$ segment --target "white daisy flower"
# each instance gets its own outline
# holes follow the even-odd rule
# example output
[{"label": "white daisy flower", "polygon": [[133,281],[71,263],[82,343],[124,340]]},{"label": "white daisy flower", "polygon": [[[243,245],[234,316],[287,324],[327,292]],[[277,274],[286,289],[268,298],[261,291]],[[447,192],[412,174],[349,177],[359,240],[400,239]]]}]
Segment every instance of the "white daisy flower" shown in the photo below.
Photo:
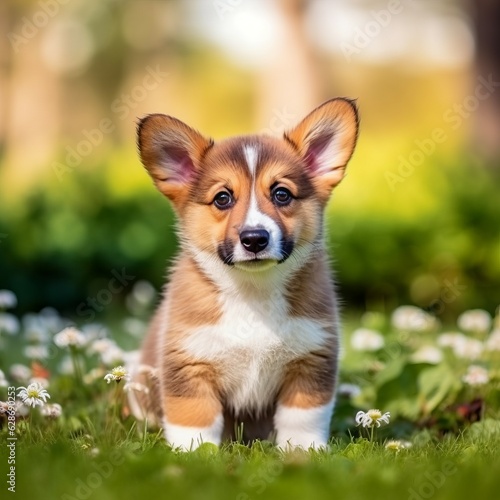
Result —
[{"label": "white daisy flower", "polygon": [[145,322],[135,318],[129,317],[131,318],[126,318],[123,322],[123,328],[130,334],[135,337],[142,337],[146,330],[148,326]]},{"label": "white daisy flower", "polygon": [[29,380],[32,376],[32,372],[30,368],[24,365],[20,364],[12,364],[9,370],[10,375],[13,380],[17,382],[25,382]]},{"label": "white daisy flower", "polygon": [[343,383],[341,384],[340,384],[337,391],[339,395],[344,396],[350,399],[357,397],[361,392],[361,389],[359,385],[348,383]]},{"label": "white daisy flower", "polygon": [[60,404],[55,403],[53,404],[48,404],[41,408],[41,414],[46,417],[52,419],[56,419],[60,417],[62,413],[62,408]]},{"label": "white daisy flower", "polygon": [[395,452],[393,453],[397,453],[403,449],[407,449],[411,447],[412,443],[407,441],[399,440],[390,440],[386,442],[385,447],[386,449]]},{"label": "white daisy flower", "polygon": [[359,427],[359,424],[365,428],[380,427],[382,423],[389,424],[390,412],[383,413],[377,409],[371,409],[367,412],[359,411],[356,415],[355,421]]},{"label": "white daisy flower", "polygon": [[40,384],[35,382],[35,383],[30,384],[26,387],[18,387],[18,396],[22,401],[23,404],[27,406],[35,407],[38,405],[42,406],[46,403],[46,399],[51,397],[48,393]]},{"label": "white daisy flower", "polygon": [[384,338],[381,333],[375,330],[364,328],[359,328],[354,331],[351,337],[351,345],[353,349],[363,351],[376,351],[380,349],[384,346]]},{"label": "white daisy flower", "polygon": [[121,348],[115,345],[101,353],[101,360],[103,364],[107,366],[111,366],[124,361],[124,352]]},{"label": "white daisy flower", "polygon": [[27,342],[37,344],[43,344],[49,341],[50,336],[48,330],[40,325],[30,325],[30,327],[24,330],[24,337]]},{"label": "white daisy flower", "polygon": [[123,386],[124,391],[128,392],[132,391],[139,392],[143,392],[144,394],[148,394],[149,392],[149,388],[143,384],[136,382],[128,382]]},{"label": "white daisy flower", "polygon": [[448,347],[454,350],[460,345],[464,343],[468,339],[464,334],[457,332],[446,332],[438,336],[437,340],[437,344],[441,347]]},{"label": "white daisy flower", "polygon": [[126,381],[130,381],[130,376],[127,370],[122,366],[117,366],[111,370],[111,372],[105,375],[104,378],[108,384],[112,381],[120,382],[122,379]]},{"label": "white daisy flower", "polygon": [[17,298],[13,291],[2,289],[4,290],[0,290],[0,309],[8,309],[13,308],[17,306]]},{"label": "white daisy flower", "polygon": [[18,333],[20,329],[20,325],[18,319],[13,315],[9,313],[0,313],[0,333],[4,332],[9,335],[14,335]]},{"label": "white daisy flower", "polygon": [[411,332],[420,332],[431,331],[437,326],[437,322],[436,318],[418,307],[412,306],[400,306],[392,312],[391,321],[392,326],[397,330]]},{"label": "white daisy flower", "polygon": [[459,328],[467,332],[478,332],[483,333],[489,331],[492,323],[492,318],[490,314],[486,311],[481,309],[472,310],[466,311],[459,316],[457,322]]},{"label": "white daisy flower", "polygon": [[49,355],[49,351],[46,345],[29,345],[24,348],[23,353],[26,358],[31,359],[39,360],[46,359]]},{"label": "white daisy flower", "polygon": [[126,304],[130,311],[134,313],[138,311],[143,310],[152,304],[156,298],[157,294],[156,290],[150,282],[143,280],[141,280],[135,283],[130,294],[126,298]]},{"label": "white daisy flower", "polygon": [[46,389],[49,387],[50,383],[48,379],[41,377],[34,377],[29,380],[29,384],[37,383],[38,384],[44,389]]},{"label": "white daisy flower", "polygon": [[0,387],[8,387],[9,385],[4,373],[0,368]]},{"label": "white daisy flower", "polygon": [[490,379],[489,375],[487,370],[481,366],[476,365],[469,366],[466,374],[462,378],[463,382],[469,385],[474,387],[484,385],[488,383]]},{"label": "white daisy flower", "polygon": [[476,339],[466,337],[464,341],[458,344],[452,348],[455,355],[459,358],[474,360],[480,357],[484,349],[483,343]]},{"label": "white daisy flower", "polygon": [[500,328],[498,328],[493,331],[486,341],[484,346],[486,350],[491,351],[500,351]]},{"label": "white daisy flower", "polygon": [[71,347],[79,348],[84,347],[87,341],[86,336],[82,332],[77,329],[73,327],[69,327],[64,329],[58,333],[54,337],[54,341],[56,345],[60,348],[64,348]]},{"label": "white daisy flower", "polygon": [[411,357],[412,362],[420,363],[439,364],[443,358],[443,354],[441,350],[437,347],[430,345],[425,345],[416,350]]},{"label": "white daisy flower", "polygon": [[99,338],[94,340],[89,344],[88,349],[89,354],[99,354],[101,355],[111,349],[117,348],[117,345],[115,341],[108,338]]}]

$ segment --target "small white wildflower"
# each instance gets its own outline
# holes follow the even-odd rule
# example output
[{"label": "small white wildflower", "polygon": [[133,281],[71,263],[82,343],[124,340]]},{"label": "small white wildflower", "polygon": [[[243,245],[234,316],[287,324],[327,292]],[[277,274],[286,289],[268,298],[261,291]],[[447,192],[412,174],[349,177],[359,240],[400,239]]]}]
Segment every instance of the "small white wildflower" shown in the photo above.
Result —
[{"label": "small white wildflower", "polygon": [[50,383],[48,379],[41,377],[34,377],[29,380],[29,384],[38,383],[42,388],[46,389],[49,387]]},{"label": "small white wildflower", "polygon": [[62,413],[62,408],[60,404],[55,403],[53,404],[48,404],[41,408],[41,414],[46,417],[52,419],[56,419],[60,417]]},{"label": "small white wildflower", "polygon": [[411,447],[412,443],[407,441],[397,440],[390,440],[385,444],[385,448],[395,453],[399,453],[402,449],[407,449]]},{"label": "small white wildflower", "polygon": [[112,381],[120,382],[122,379],[126,381],[130,381],[130,376],[126,369],[122,366],[117,366],[111,370],[111,372],[105,375],[104,378],[108,384]]},{"label": "small white wildflower", "polygon": [[13,315],[9,313],[0,313],[0,333],[4,332],[9,335],[14,335],[19,332],[20,326],[18,319]]},{"label": "small white wildflower", "polygon": [[466,374],[462,378],[463,382],[469,385],[474,387],[484,385],[489,382],[489,375],[487,370],[481,366],[474,365],[469,366]]},{"label": "small white wildflower", "polygon": [[142,337],[146,330],[148,325],[143,321],[136,318],[126,318],[123,322],[123,326],[126,331],[130,334],[135,337]]},{"label": "small white wildflower", "polygon": [[367,412],[359,411],[356,415],[355,419],[358,426],[361,425],[366,428],[376,427],[380,427],[382,423],[389,424],[390,412],[383,413],[377,409],[371,409]]},{"label": "small white wildflower", "polygon": [[136,312],[138,310],[144,309],[153,303],[155,299],[157,294],[156,290],[150,282],[144,280],[140,280],[134,284],[131,293],[127,296],[126,301],[127,306],[132,312]]},{"label": "small white wildflower", "polygon": [[73,375],[74,373],[74,366],[73,361],[70,356],[67,356],[63,358],[59,364],[59,368],[58,370],[61,375]]},{"label": "small white wildflower", "polygon": [[357,385],[349,383],[343,383],[341,384],[340,384],[337,391],[339,395],[344,396],[350,399],[357,397],[361,392],[361,388]]},{"label": "small white wildflower", "polygon": [[85,336],[82,332],[77,329],[73,327],[68,327],[63,330],[54,336],[54,341],[56,345],[60,348],[64,348],[71,347],[80,348],[86,345],[87,340]]},{"label": "small white wildflower", "polygon": [[9,370],[10,375],[13,380],[17,382],[25,382],[29,380],[32,376],[32,372],[30,368],[24,365],[20,364],[12,364]]},{"label": "small white wildflower", "polygon": [[107,327],[98,323],[91,323],[82,327],[82,331],[87,339],[87,342],[100,339],[105,339],[109,335],[109,331]]},{"label": "small white wildflower", "polygon": [[459,328],[467,332],[476,332],[483,333],[488,332],[490,328],[492,323],[492,318],[490,314],[486,311],[481,309],[472,310],[466,311],[459,316],[457,322]]},{"label": "small white wildflower", "polygon": [[489,351],[500,351],[500,328],[498,328],[493,331],[488,338],[485,343],[485,349]]},{"label": "small white wildflower", "polygon": [[375,351],[381,349],[384,345],[384,338],[378,331],[370,329],[364,328],[359,328],[354,331],[351,337],[351,344],[352,348],[356,350],[367,351]]},{"label": "small white wildflower", "polygon": [[89,371],[88,373],[83,376],[83,382],[88,385],[91,384],[97,380],[101,380],[106,372],[103,368],[99,367],[98,368],[94,368]]},{"label": "small white wildflower", "polygon": [[6,402],[2,401],[0,401],[0,415],[7,415],[10,410],[10,404]]},{"label": "small white wildflower", "polygon": [[88,349],[89,354],[102,354],[108,351],[108,350],[116,348],[117,346],[115,341],[108,338],[100,338],[94,340],[89,344]]},{"label": "small white wildflower", "polygon": [[50,337],[47,329],[39,325],[31,325],[30,327],[24,330],[24,337],[27,342],[37,344],[42,344],[47,343]]},{"label": "small white wildflower", "polygon": [[22,401],[24,405],[29,406],[35,407],[38,405],[42,406],[46,403],[46,399],[51,397],[50,396],[47,391],[38,383],[33,383],[25,387],[18,387],[18,396]]},{"label": "small white wildflower", "polygon": [[412,332],[420,332],[431,331],[437,326],[437,322],[436,318],[418,307],[412,306],[400,306],[392,312],[391,323],[396,330]]},{"label": "small white wildflower", "polygon": [[2,289],[4,290],[0,290],[0,309],[8,309],[13,308],[17,306],[17,298],[14,292],[13,292],[9,290]]},{"label": "small white wildflower", "polygon": [[149,394],[149,388],[146,386],[140,383],[136,382],[127,382],[124,386],[124,391],[129,392],[131,391],[142,392],[145,394]]},{"label": "small white wildflower", "polygon": [[474,360],[480,357],[484,349],[483,343],[476,339],[470,338],[466,338],[463,342],[459,343],[452,348],[455,355],[459,358]]},{"label": "small white wildflower", "polygon": [[101,360],[103,364],[107,366],[111,366],[123,361],[124,357],[124,353],[122,349],[116,345],[101,353]]},{"label": "small white wildflower", "polygon": [[430,345],[425,345],[416,350],[411,357],[412,362],[421,363],[438,364],[442,361],[443,357],[442,351],[438,348],[434,346]]},{"label": "small white wildflower", "polygon": [[0,387],[8,387],[9,385],[4,373],[0,368]]},{"label": "small white wildflower", "polygon": [[49,355],[49,351],[46,345],[29,345],[23,348],[23,352],[25,357],[29,359],[33,359],[38,360],[46,359]]},{"label": "small white wildflower", "polygon": [[437,344],[441,347],[448,347],[454,350],[459,345],[463,344],[468,338],[463,334],[458,332],[448,332],[440,334],[437,339]]},{"label": "small white wildflower", "polygon": [[23,402],[19,400],[15,400],[15,414],[17,418],[22,418],[26,417],[29,413],[29,407],[23,404]]}]

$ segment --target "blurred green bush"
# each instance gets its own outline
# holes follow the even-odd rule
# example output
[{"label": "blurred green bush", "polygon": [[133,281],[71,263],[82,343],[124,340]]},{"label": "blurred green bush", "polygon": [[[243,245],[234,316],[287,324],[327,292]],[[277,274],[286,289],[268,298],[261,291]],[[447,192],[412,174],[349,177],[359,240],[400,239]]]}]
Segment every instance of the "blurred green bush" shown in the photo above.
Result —
[{"label": "blurred green bush", "polygon": [[[435,166],[448,183],[429,182],[428,188],[438,199],[438,210],[419,214],[419,207],[415,206],[416,217],[402,217],[398,206],[386,213],[373,211],[365,204],[350,203],[348,208],[336,201],[330,206],[328,214],[328,240],[343,302],[351,308],[390,311],[398,304],[410,302],[435,313],[445,321],[466,308],[481,307],[493,312],[500,302],[500,205],[497,188],[499,179],[499,170],[474,167],[464,158],[444,165],[442,159]],[[0,199],[0,234],[8,235],[0,241],[0,286],[17,292],[21,310],[35,310],[49,305],[74,317],[77,306],[106,286],[113,270],[124,270],[137,279],[147,279],[160,289],[164,281],[166,264],[175,256],[177,244],[174,228],[174,217],[168,203],[153,187],[137,165],[130,169],[135,176],[123,190],[110,170],[121,167],[105,165],[92,171],[74,171],[59,183],[51,179],[15,207]],[[121,304],[118,296],[111,306]],[[352,186],[352,192],[356,194],[357,186]]]}]

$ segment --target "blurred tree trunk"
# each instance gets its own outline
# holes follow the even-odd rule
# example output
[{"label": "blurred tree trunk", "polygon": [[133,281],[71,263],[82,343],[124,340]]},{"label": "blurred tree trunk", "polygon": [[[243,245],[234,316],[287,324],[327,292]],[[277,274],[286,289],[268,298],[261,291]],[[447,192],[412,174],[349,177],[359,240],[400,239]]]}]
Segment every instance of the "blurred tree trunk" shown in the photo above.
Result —
[{"label": "blurred tree trunk", "polygon": [[319,67],[315,55],[315,51],[307,35],[305,27],[305,15],[310,0],[274,0],[280,15],[282,25],[276,30],[277,34],[275,42],[270,49],[270,62],[261,70],[260,81],[259,112],[258,121],[260,126],[265,128],[266,133],[279,133],[292,126],[322,101],[321,79],[319,73]]},{"label": "blurred tree trunk", "polygon": [[[475,9],[474,14],[477,50],[476,62],[478,75],[485,79],[500,83],[500,2],[496,0],[476,0],[474,5]],[[498,84],[488,97],[480,102],[477,115],[477,124],[474,138],[480,152],[487,158],[492,160],[500,158],[500,88]]]}]

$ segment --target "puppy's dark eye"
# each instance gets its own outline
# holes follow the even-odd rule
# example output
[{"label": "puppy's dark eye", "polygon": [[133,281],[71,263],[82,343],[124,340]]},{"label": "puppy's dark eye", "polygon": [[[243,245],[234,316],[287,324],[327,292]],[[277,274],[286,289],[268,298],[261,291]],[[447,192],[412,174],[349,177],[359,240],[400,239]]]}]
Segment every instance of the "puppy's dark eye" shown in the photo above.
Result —
[{"label": "puppy's dark eye", "polygon": [[279,206],[286,206],[292,201],[293,197],[290,191],[287,189],[283,187],[276,187],[272,192],[272,199],[275,204]]},{"label": "puppy's dark eye", "polygon": [[221,210],[227,209],[231,207],[234,203],[234,202],[233,198],[231,194],[225,191],[224,191],[217,193],[215,197],[213,202],[216,207]]}]

